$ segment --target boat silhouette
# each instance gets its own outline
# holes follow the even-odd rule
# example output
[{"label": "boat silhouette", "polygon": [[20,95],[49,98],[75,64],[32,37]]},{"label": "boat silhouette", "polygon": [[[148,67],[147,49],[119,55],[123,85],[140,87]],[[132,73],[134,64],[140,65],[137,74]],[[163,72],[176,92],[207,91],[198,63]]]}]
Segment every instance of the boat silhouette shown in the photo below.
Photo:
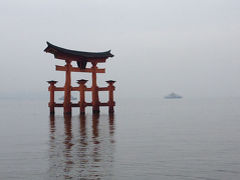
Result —
[{"label": "boat silhouette", "polygon": [[179,95],[173,92],[174,93],[171,93],[163,98],[167,99],[179,99],[183,97]]}]

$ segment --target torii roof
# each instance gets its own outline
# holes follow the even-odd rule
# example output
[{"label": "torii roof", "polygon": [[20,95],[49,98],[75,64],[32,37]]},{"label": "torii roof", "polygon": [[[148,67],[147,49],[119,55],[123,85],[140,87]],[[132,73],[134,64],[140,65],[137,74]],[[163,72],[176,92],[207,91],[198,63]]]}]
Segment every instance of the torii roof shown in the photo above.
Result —
[{"label": "torii roof", "polygon": [[47,43],[48,47],[44,50],[45,52],[54,54],[55,58],[63,59],[58,57],[69,57],[73,60],[83,60],[88,61],[86,60],[102,59],[106,59],[114,56],[111,52],[110,50],[105,52],[87,52],[71,50],[59,47],[52,44],[48,42]]}]

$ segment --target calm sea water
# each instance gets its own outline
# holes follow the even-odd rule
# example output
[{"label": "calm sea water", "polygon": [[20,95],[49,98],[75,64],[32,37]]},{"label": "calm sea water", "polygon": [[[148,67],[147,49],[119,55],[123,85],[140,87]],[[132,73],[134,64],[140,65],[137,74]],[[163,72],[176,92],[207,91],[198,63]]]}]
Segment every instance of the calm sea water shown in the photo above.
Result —
[{"label": "calm sea water", "polygon": [[7,180],[11,179],[22,180],[31,180],[80,179],[149,180],[153,179],[174,180],[240,180],[240,99],[179,99],[174,100],[154,99],[150,100],[142,99],[118,100],[115,116],[109,116],[104,109],[100,116],[92,116],[90,112],[83,116],[79,116],[77,108],[71,117],[62,115],[62,110],[57,108],[57,113],[53,118],[48,115],[47,100],[28,100],[0,100],[0,106],[1,117],[0,124],[0,179]]}]

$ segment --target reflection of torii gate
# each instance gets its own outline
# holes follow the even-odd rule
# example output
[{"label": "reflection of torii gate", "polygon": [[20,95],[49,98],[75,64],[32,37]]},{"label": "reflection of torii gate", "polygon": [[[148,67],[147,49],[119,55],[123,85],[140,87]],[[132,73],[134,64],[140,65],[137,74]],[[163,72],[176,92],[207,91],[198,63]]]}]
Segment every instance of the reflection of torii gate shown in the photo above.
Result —
[{"label": "reflection of torii gate", "polygon": [[[51,114],[54,114],[54,107],[64,107],[64,114],[71,114],[71,107],[80,107],[80,113],[83,114],[85,113],[85,106],[93,106],[93,113],[99,113],[99,106],[109,106],[109,112],[113,114],[115,103],[113,99],[113,91],[116,89],[113,85],[115,81],[109,80],[111,81],[105,81],[109,84],[108,87],[97,87],[97,73],[105,73],[105,69],[100,69],[97,67],[97,63],[105,63],[106,59],[113,56],[110,51],[95,53],[89,52],[75,51],[62,48],[51,44],[47,41],[47,47],[44,51],[48,53],[52,53],[56,59],[60,59],[65,60],[66,64],[65,66],[56,66],[56,71],[65,71],[66,73],[65,87],[56,87],[55,85],[58,81],[48,81],[49,85],[50,96],[50,100],[49,105]],[[88,81],[83,79],[77,81],[80,87],[71,87],[71,72],[87,72],[92,73],[92,88],[87,88],[84,84]],[[55,103],[54,98],[54,91],[64,91],[64,104]],[[99,100],[98,91],[109,91],[109,101],[105,103],[101,103]],[[80,91],[80,99],[79,103],[71,103],[71,91]],[[85,102],[85,91],[92,91],[92,102],[90,103]],[[71,64],[72,60],[77,62],[78,67],[73,67]],[[89,61],[93,66],[90,68],[86,68],[86,65]]]}]

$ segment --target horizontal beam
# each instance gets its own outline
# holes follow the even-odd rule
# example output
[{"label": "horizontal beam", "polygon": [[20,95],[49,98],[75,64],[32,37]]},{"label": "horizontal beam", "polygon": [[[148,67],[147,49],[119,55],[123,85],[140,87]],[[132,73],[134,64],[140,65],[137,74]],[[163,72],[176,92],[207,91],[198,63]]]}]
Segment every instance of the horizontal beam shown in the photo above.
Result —
[{"label": "horizontal beam", "polygon": [[71,87],[71,91],[80,91],[80,87]]},{"label": "horizontal beam", "polygon": [[[79,87],[71,87],[71,91],[80,91],[81,88]],[[84,91],[92,91],[92,88],[85,88]]]},{"label": "horizontal beam", "polygon": [[[109,87],[98,87],[97,90],[100,91],[109,91]],[[64,87],[54,87],[54,91],[64,91],[65,90]],[[79,87],[71,87],[71,91],[80,91],[81,88]],[[92,88],[85,88],[84,92],[85,91],[92,91]]]},{"label": "horizontal beam", "polygon": [[73,103],[72,102],[71,107],[80,107],[79,103]]},{"label": "horizontal beam", "polygon": [[63,107],[63,104],[59,103],[55,103],[54,107]]},{"label": "horizontal beam", "polygon": [[[91,72],[101,73],[105,73],[105,69],[100,69],[96,68],[98,69],[88,68],[82,69],[75,67],[70,67],[70,71],[73,72],[88,72],[93,73]],[[56,65],[56,71],[66,71],[66,67],[64,66],[60,66]]]},{"label": "horizontal beam", "polygon": [[[109,102],[103,103],[99,102],[98,106],[110,106],[110,103]],[[55,102],[54,107],[63,107],[63,103],[56,103]],[[78,103],[73,103],[72,102],[71,107],[80,107],[80,104]],[[85,106],[92,106],[92,103],[85,103]],[[115,102],[113,103],[114,105],[115,107]]]},{"label": "horizontal beam", "polygon": [[109,88],[107,87],[98,87],[98,91],[109,91]]},{"label": "horizontal beam", "polygon": [[[98,87],[97,90],[100,91],[109,91],[109,87]],[[73,87],[72,86],[71,91],[80,91],[80,87]],[[85,88],[84,91],[92,91],[92,88]]]},{"label": "horizontal beam", "polygon": [[64,87],[54,87],[54,91],[64,91]]},{"label": "horizontal beam", "polygon": [[99,106],[109,106],[109,103],[99,103]]}]

